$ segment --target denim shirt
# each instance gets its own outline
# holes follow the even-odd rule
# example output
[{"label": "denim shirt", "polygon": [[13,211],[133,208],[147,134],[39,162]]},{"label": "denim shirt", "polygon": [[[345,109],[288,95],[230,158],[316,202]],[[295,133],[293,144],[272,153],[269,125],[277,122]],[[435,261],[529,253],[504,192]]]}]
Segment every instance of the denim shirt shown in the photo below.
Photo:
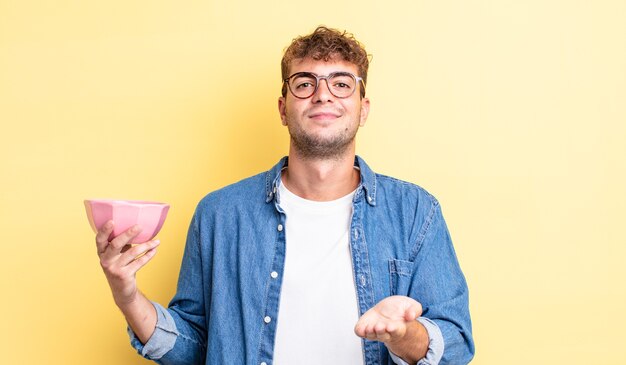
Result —
[{"label": "denim shirt", "polygon": [[[190,224],[176,294],[166,309],[156,303],[157,327],[148,342],[143,346],[130,330],[131,344],[140,354],[161,364],[244,364],[271,365],[272,361],[286,246],[285,216],[276,193],[282,170],[288,163],[286,156],[269,171],[246,179],[209,194],[200,202]],[[474,348],[468,304],[468,290],[437,200],[423,189],[415,185],[375,173],[357,155],[354,166],[360,168],[360,183],[354,196],[350,233],[350,247],[360,316],[387,296],[400,295],[412,297],[423,305],[423,313],[419,319],[428,331],[431,342],[427,356],[417,364],[466,364],[473,358]],[[383,342],[363,340],[364,365],[383,365],[403,362],[389,352]]]}]

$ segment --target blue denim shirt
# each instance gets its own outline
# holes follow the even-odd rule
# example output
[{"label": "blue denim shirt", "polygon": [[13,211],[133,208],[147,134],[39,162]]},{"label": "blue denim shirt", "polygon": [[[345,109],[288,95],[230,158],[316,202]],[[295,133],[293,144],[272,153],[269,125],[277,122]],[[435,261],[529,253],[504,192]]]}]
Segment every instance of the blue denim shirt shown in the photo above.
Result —
[{"label": "blue denim shirt", "polygon": [[[269,171],[249,178],[209,194],[199,203],[190,225],[176,294],[166,309],[155,303],[158,317],[155,332],[146,344],[142,345],[130,330],[131,343],[140,354],[161,364],[245,364],[270,365],[272,361],[285,254],[285,216],[276,193],[282,170],[287,164],[286,156]],[[427,328],[431,342],[428,355],[420,364],[443,364],[466,364],[473,358],[474,348],[468,304],[468,290],[437,200],[423,189],[415,185],[375,173],[357,156],[354,163],[360,170],[361,180],[354,197],[350,244],[360,315],[391,294],[410,296],[422,304],[424,313],[419,319]],[[381,342],[363,340],[364,364],[371,365],[402,363]]]}]

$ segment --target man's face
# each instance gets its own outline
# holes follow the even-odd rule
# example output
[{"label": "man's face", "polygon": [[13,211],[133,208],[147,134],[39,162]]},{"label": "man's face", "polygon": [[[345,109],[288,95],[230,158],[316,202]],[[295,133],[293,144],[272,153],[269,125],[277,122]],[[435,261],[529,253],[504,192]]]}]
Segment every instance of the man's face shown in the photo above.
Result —
[{"label": "man's face", "polygon": [[[279,97],[279,110],[282,123],[288,127],[291,138],[291,147],[296,149],[303,157],[327,159],[340,156],[350,148],[354,148],[354,139],[359,127],[364,125],[369,111],[369,99],[360,97],[360,88],[364,86],[359,82],[356,91],[348,98],[338,98],[330,93],[326,80],[320,80],[316,92],[310,97],[306,99],[298,99],[288,91],[285,97]],[[322,76],[338,71],[349,72],[358,76],[358,69],[354,64],[338,59],[327,62],[305,58],[292,62],[289,75],[299,72],[310,72]]]}]

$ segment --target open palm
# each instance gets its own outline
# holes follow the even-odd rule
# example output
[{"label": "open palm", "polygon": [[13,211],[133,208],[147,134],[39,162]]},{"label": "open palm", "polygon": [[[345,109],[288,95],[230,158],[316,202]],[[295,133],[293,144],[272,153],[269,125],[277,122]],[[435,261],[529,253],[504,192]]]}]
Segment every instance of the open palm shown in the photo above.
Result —
[{"label": "open palm", "polygon": [[392,296],[384,299],[369,310],[360,318],[355,327],[355,332],[358,336],[372,340],[376,340],[385,342],[394,341],[400,339],[405,335],[407,328],[407,323],[414,320],[422,314],[422,307],[420,303],[410,297],[402,296]]}]

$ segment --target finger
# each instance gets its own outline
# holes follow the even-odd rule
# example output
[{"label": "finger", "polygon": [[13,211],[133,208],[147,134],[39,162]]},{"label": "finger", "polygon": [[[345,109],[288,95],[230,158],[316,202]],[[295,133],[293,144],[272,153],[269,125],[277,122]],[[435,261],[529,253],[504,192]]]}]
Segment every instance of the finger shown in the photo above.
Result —
[{"label": "finger", "polygon": [[145,265],[156,255],[157,251],[157,247],[154,247],[146,252],[145,254],[137,258],[127,265],[127,270],[128,270],[133,274],[134,274]]},{"label": "finger", "polygon": [[390,339],[402,337],[405,335],[407,328],[406,324],[402,323],[392,323],[394,324],[389,324],[387,327],[387,333],[389,334],[390,338]]},{"label": "finger", "polygon": [[410,306],[405,312],[405,319],[406,321],[410,321],[414,320],[420,316],[421,316],[422,312],[422,307],[420,303],[416,302]]},{"label": "finger", "polygon": [[380,341],[387,338],[388,334],[383,330],[384,331],[377,331],[375,326],[370,329],[372,330],[367,333],[366,338],[370,340],[378,340]]},{"label": "finger", "polygon": [[373,326],[369,325],[364,329],[364,337],[371,340],[375,339],[376,335],[375,331],[373,330]]},{"label": "finger", "polygon": [[417,315],[415,309],[411,308],[406,310],[404,316],[404,320],[408,322],[409,321],[415,320],[417,317]]},{"label": "finger", "polygon": [[[137,260],[140,256],[144,254],[150,250],[156,248],[160,243],[159,239],[153,241],[149,241],[145,243],[138,244],[124,252],[122,256],[120,257],[119,262],[120,266],[126,266]],[[124,247],[129,247],[128,245]]]},{"label": "finger", "polygon": [[128,244],[140,233],[142,229],[139,225],[135,225],[130,228],[124,232],[113,239],[110,243],[113,249],[116,253],[120,253],[124,246]]},{"label": "finger", "polygon": [[363,331],[362,325],[360,323],[360,319],[355,326],[354,328],[354,332],[357,336],[362,337]]},{"label": "finger", "polygon": [[369,328],[371,327],[370,325],[366,324],[361,324],[360,328],[359,328],[361,335],[361,337],[365,337],[366,338],[371,332]]},{"label": "finger", "polygon": [[96,235],[96,242],[97,250],[99,254],[103,253],[106,249],[107,245],[109,244],[108,239],[113,230],[114,226],[114,222],[112,220],[108,220],[98,231]]},{"label": "finger", "polygon": [[378,336],[385,335],[383,334],[387,333],[387,325],[384,323],[378,323],[374,326],[373,330]]},{"label": "finger", "polygon": [[355,327],[355,333],[360,337],[366,337],[367,333],[366,328],[367,330],[367,326],[365,322],[361,319],[360,319]]},{"label": "finger", "polygon": [[379,324],[377,323],[371,323],[373,324],[368,324],[365,331],[366,338],[370,339],[371,340],[376,340],[378,336],[376,329],[376,326]]},{"label": "finger", "polygon": [[380,330],[382,331],[377,331],[373,334],[376,340],[382,341],[386,341],[390,339],[391,337],[390,333],[385,330]]}]

